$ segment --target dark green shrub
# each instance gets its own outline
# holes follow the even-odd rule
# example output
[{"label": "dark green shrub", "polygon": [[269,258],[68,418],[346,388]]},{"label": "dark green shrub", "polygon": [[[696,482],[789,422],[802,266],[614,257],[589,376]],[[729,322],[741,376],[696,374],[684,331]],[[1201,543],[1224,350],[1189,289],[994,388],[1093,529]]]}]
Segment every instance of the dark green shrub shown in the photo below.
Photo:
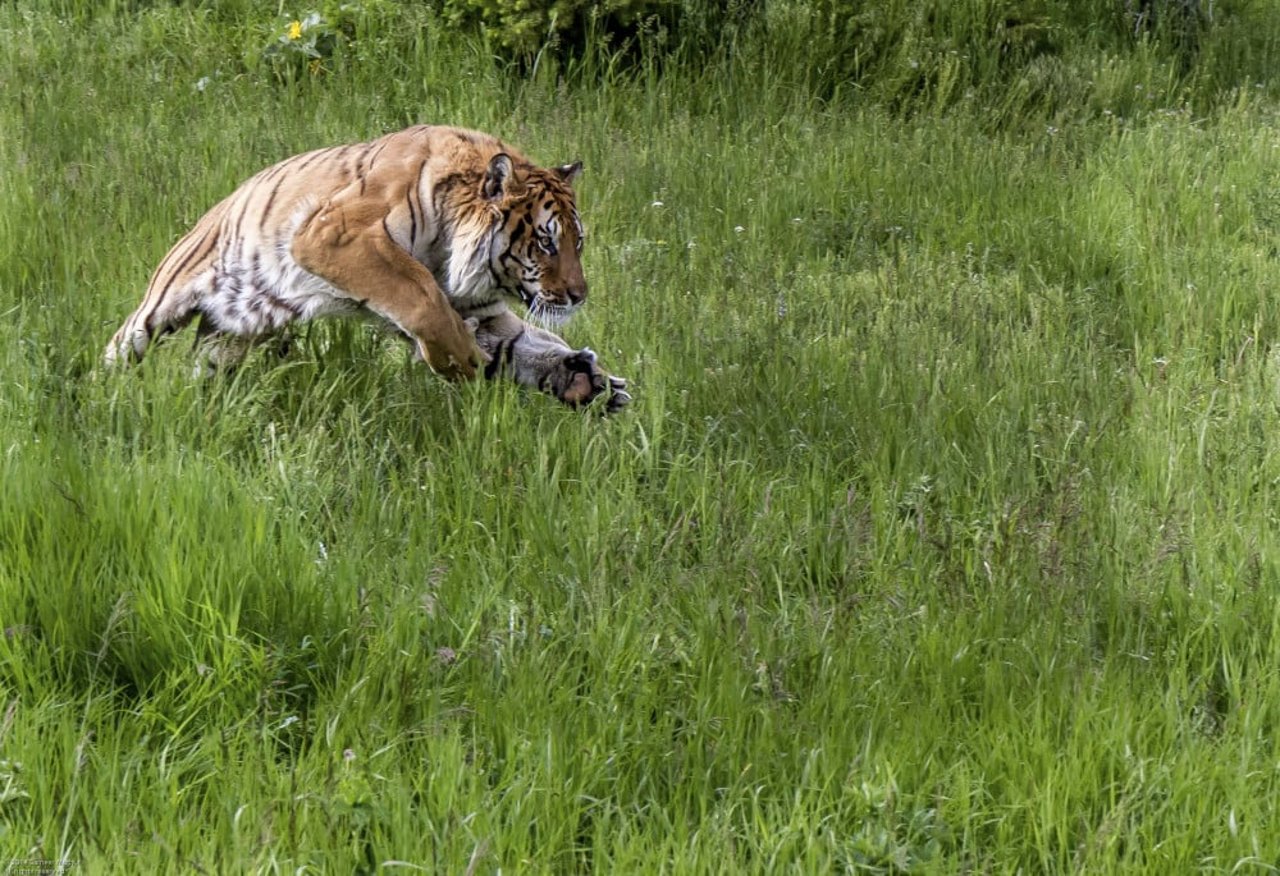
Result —
[{"label": "dark green shrub", "polygon": [[545,47],[581,50],[595,41],[602,43],[591,47],[611,49],[642,38],[659,47],[672,48],[683,40],[695,40],[704,49],[713,47],[727,24],[736,23],[745,11],[757,5],[757,0],[440,0],[445,20],[455,26],[477,26],[494,47],[511,57],[528,59]]},{"label": "dark green shrub", "polygon": [[1145,65],[1163,65],[1183,96],[1197,93],[1208,97],[1237,83],[1242,74],[1250,79],[1263,75],[1265,58],[1276,35],[1274,4],[1253,0],[1078,0],[1069,3],[1047,0],[771,0],[767,41],[776,52],[793,55],[805,69],[809,85],[823,96],[855,92],[900,111],[944,107],[966,98],[980,101],[995,113],[1020,117],[1051,115],[1065,103],[1079,104],[1097,84],[1091,66],[1099,54],[1118,58],[1141,52]]},{"label": "dark green shrub", "polygon": [[1065,40],[1073,37],[1058,4],[1032,0],[815,0],[780,5],[781,13],[774,16],[775,33],[787,30],[811,73],[813,84],[823,93],[858,91],[903,109],[923,104],[946,105],[990,81],[1008,82],[1011,71],[1021,70],[1042,58],[1057,56]]}]

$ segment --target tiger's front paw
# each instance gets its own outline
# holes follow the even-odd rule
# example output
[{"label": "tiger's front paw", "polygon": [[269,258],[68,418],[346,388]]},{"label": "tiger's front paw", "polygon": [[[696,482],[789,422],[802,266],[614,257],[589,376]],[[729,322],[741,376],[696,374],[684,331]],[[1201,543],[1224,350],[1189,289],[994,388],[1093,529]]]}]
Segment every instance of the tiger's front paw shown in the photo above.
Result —
[{"label": "tiger's front paw", "polygon": [[425,360],[433,370],[450,380],[468,380],[474,378],[478,370],[490,361],[490,355],[479,346],[476,337],[478,321],[473,318],[462,320],[454,315],[454,323],[448,324],[437,334],[422,337],[418,345],[419,357]]},{"label": "tiger's front paw", "polygon": [[547,390],[561,401],[575,408],[585,406],[607,392],[606,413],[615,413],[631,402],[631,395],[625,390],[626,380],[605,373],[599,366],[595,353],[587,347],[566,356],[548,377]]}]

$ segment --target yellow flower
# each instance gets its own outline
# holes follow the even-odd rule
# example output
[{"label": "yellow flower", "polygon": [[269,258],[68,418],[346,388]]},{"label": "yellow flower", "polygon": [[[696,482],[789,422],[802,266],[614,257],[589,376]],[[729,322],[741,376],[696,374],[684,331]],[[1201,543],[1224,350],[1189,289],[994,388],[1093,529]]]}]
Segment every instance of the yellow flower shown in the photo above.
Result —
[{"label": "yellow flower", "polygon": [[289,26],[287,36],[289,40],[296,40],[301,38],[302,34],[302,25],[300,21],[294,20]]}]

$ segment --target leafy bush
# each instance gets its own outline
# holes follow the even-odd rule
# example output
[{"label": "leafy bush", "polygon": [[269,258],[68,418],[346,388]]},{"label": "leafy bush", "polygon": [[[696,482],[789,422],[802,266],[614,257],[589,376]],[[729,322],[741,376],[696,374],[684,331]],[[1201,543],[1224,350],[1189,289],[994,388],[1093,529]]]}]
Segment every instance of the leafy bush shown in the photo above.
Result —
[{"label": "leafy bush", "polygon": [[705,46],[715,42],[726,24],[736,21],[744,11],[756,5],[755,0],[566,0],[443,0],[441,9],[447,22],[456,26],[478,26],[492,45],[509,55],[527,59],[545,46],[582,49],[598,38],[606,48],[646,38],[659,46],[672,47],[681,39],[695,38]]},{"label": "leafy bush", "polygon": [[927,94],[944,99],[996,74],[1000,70],[1056,51],[1060,31],[1039,3],[1012,0],[975,0],[960,3],[947,0],[891,0],[873,5],[855,0],[817,0],[810,6],[813,45],[818,49],[809,56],[817,60],[831,83],[874,83],[899,100]]},{"label": "leafy bush", "polygon": [[287,78],[302,75],[317,75],[325,71],[325,63],[343,43],[351,41],[355,36],[360,18],[381,6],[381,0],[366,0],[362,2],[334,2],[330,0],[314,8],[299,12],[296,16],[285,15],[270,26],[268,39],[261,51],[261,57],[278,77]]},{"label": "leafy bush", "polygon": [[1051,115],[1066,103],[1077,104],[1100,86],[1093,64],[1099,52],[1115,57],[1141,52],[1150,71],[1161,65],[1165,78],[1208,97],[1238,82],[1240,74],[1261,76],[1266,66],[1243,55],[1265,58],[1277,32],[1268,12],[1249,0],[1083,0],[1070,3],[1036,0],[778,0],[770,6],[766,42],[777,57],[796,57],[811,86],[824,97],[853,91],[903,112],[948,106],[967,98],[978,100],[1000,116]]}]

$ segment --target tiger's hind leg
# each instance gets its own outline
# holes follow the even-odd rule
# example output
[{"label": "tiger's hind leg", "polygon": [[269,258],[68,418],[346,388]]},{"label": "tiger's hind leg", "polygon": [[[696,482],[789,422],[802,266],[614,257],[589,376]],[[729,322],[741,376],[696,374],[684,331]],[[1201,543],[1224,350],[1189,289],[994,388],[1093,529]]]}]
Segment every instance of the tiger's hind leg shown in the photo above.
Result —
[{"label": "tiger's hind leg", "polygon": [[195,348],[197,361],[192,375],[200,379],[210,377],[219,372],[230,372],[241,364],[258,338],[254,336],[237,334],[216,328],[208,316],[202,314],[196,330]]},{"label": "tiger's hind leg", "polygon": [[198,378],[210,377],[217,373],[234,371],[254,348],[265,347],[267,351],[282,359],[289,357],[293,351],[296,338],[291,326],[256,334],[242,334],[218,328],[207,315],[202,314],[196,330],[195,352],[197,360],[193,375]]},{"label": "tiger's hind leg", "polygon": [[103,358],[107,367],[141,361],[150,345],[159,338],[177,331],[188,325],[198,314],[193,295],[176,295],[155,305],[148,299],[127,319],[115,333],[104,351]]},{"label": "tiger's hind leg", "polygon": [[170,250],[152,275],[142,302],[114,334],[102,356],[107,367],[140,361],[154,340],[183,328],[195,318],[202,298],[211,291],[216,281],[215,263],[220,251],[221,235],[219,228],[226,201],[212,209]]}]

